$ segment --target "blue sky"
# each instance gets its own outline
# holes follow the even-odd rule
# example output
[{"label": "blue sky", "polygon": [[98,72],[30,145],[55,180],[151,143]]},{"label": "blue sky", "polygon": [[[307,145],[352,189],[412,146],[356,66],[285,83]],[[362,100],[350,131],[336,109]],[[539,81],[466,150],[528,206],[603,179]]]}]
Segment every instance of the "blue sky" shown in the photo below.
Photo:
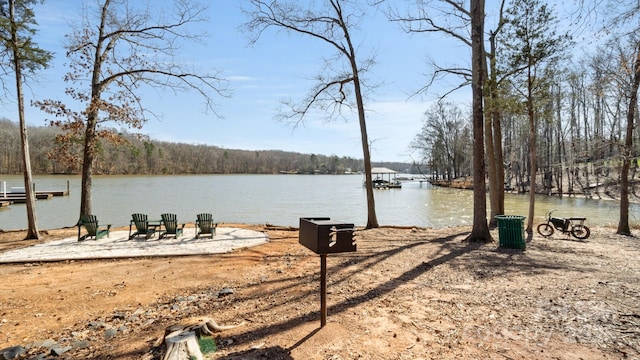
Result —
[{"label": "blue sky", "polygon": [[[175,94],[171,91],[145,90],[142,96],[144,106],[161,115],[160,119],[150,118],[141,131],[154,139],[195,144],[206,144],[231,149],[258,150],[279,150],[363,158],[356,113],[346,121],[338,120],[329,123],[321,113],[314,113],[298,128],[273,120],[282,99],[300,100],[313,86],[312,78],[319,73],[324,57],[333,56],[333,49],[317,40],[272,29],[263,34],[257,44],[249,46],[248,36],[238,28],[247,20],[239,9],[249,4],[245,1],[218,1],[210,1],[208,12],[209,21],[203,25],[208,34],[203,45],[188,44],[182,53],[183,61],[192,62],[205,71],[218,70],[229,82],[233,95],[228,98],[217,98],[217,111],[222,118],[206,113],[202,99],[194,92]],[[362,21],[362,31],[352,35],[359,47],[360,60],[374,52],[377,62],[366,76],[372,84],[382,84],[368,94],[366,102],[368,131],[373,161],[412,161],[409,145],[422,126],[423,115],[437,96],[449,90],[453,83],[441,83],[427,96],[409,96],[427,80],[428,60],[432,58],[440,63],[468,65],[469,50],[439,35],[405,34],[396,24],[388,22],[382,11],[369,11]],[[40,27],[37,41],[42,48],[56,52],[52,67],[40,73],[40,79],[26,90],[26,100],[63,99],[66,84],[61,80],[67,71],[63,45],[64,35],[70,32],[69,24],[75,24],[81,13],[81,1],[49,0],[35,10]],[[50,116],[34,108],[28,108],[27,123],[42,126]],[[0,115],[16,120],[14,103],[2,103]],[[452,99],[464,105],[470,103],[469,90],[462,90]]]}]

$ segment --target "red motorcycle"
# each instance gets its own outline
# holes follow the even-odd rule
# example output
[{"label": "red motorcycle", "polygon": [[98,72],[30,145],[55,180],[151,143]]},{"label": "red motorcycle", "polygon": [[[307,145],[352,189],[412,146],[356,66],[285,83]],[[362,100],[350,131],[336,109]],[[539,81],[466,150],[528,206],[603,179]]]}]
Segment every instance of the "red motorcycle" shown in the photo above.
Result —
[{"label": "red motorcycle", "polygon": [[539,234],[545,237],[549,237],[554,234],[554,229],[560,231],[568,236],[569,234],[578,239],[582,240],[587,239],[590,235],[590,229],[584,224],[585,218],[572,217],[570,218],[560,218],[552,217],[552,213],[558,209],[554,209],[546,212],[545,217],[547,222],[538,225],[537,230]]}]

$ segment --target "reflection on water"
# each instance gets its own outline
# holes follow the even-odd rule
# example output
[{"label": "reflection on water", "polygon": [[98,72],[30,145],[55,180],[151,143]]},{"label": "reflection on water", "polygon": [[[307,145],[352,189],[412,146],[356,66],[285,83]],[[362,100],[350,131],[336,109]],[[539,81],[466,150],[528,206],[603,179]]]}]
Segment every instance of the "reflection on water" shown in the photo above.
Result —
[{"label": "reflection on water", "polygon": [[[139,212],[146,213],[152,218],[159,218],[163,212],[176,212],[180,221],[193,222],[197,213],[210,211],[219,222],[237,222],[255,224],[268,223],[285,226],[298,226],[299,217],[327,217],[361,226],[366,224],[366,196],[361,176],[301,175],[182,175],[176,176],[96,176],[93,181],[93,211],[99,218],[101,223],[117,226],[128,225],[131,214]],[[473,191],[433,187],[416,181],[403,183],[403,189],[376,190],[375,195],[377,217],[381,225],[421,226],[438,228],[473,223]],[[69,180],[71,195],[36,201],[39,228],[44,229],[74,226],[78,216],[80,197],[80,178],[76,176],[35,176],[36,190],[65,189]],[[617,201],[537,196],[536,201],[536,216],[534,223],[542,222],[544,214],[548,209],[559,209],[554,215],[561,217],[587,217],[587,225],[617,224],[619,210]],[[0,208],[0,229],[26,229],[26,212],[24,204],[15,204],[8,208]],[[505,194],[506,214],[526,215],[528,211],[528,195]],[[0,181],[7,181],[7,187],[22,186],[22,176],[1,176]],[[634,225],[640,222],[640,205],[634,203],[630,211],[630,220]]]}]

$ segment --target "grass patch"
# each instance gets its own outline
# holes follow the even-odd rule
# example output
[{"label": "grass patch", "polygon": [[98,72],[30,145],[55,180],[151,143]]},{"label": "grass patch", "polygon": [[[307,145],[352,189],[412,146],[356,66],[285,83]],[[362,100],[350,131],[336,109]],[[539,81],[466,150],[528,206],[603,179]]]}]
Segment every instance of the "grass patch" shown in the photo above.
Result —
[{"label": "grass patch", "polygon": [[217,347],[214,339],[210,337],[202,337],[198,339],[198,341],[199,347],[202,353],[205,354],[211,353],[217,351]]}]

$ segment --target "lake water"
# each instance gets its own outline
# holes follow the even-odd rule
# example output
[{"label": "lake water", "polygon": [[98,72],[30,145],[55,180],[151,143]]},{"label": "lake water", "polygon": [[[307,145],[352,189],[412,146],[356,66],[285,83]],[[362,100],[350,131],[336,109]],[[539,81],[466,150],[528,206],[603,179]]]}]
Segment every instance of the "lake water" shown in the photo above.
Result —
[{"label": "lake water", "polygon": [[[362,226],[366,225],[366,193],[362,185],[363,177],[359,175],[180,175],[176,176],[95,176],[93,182],[93,213],[98,216],[101,224],[128,225],[132,213],[145,213],[155,219],[165,212],[176,213],[180,222],[194,222],[197,213],[212,212],[217,222],[235,222],[251,224],[269,224],[298,227],[299,217],[325,217]],[[380,225],[398,225],[442,228],[447,226],[471,224],[473,212],[472,191],[434,187],[417,181],[404,183],[402,189],[375,190],[376,211]],[[72,226],[77,222],[80,200],[80,176],[35,176],[34,181],[37,190],[65,190],[69,182],[71,195],[36,201],[39,230]],[[587,225],[617,224],[619,211],[618,201],[537,196],[535,224],[542,221],[546,210],[557,208],[556,216],[587,216]],[[0,229],[23,229],[27,227],[25,204],[14,204],[7,208],[0,208]],[[505,202],[506,214],[526,215],[528,211],[528,195],[506,194]],[[23,186],[22,176],[0,176],[0,192],[2,181],[6,182],[7,188]],[[640,205],[634,203],[630,211],[630,221],[634,224],[640,223]]]}]

